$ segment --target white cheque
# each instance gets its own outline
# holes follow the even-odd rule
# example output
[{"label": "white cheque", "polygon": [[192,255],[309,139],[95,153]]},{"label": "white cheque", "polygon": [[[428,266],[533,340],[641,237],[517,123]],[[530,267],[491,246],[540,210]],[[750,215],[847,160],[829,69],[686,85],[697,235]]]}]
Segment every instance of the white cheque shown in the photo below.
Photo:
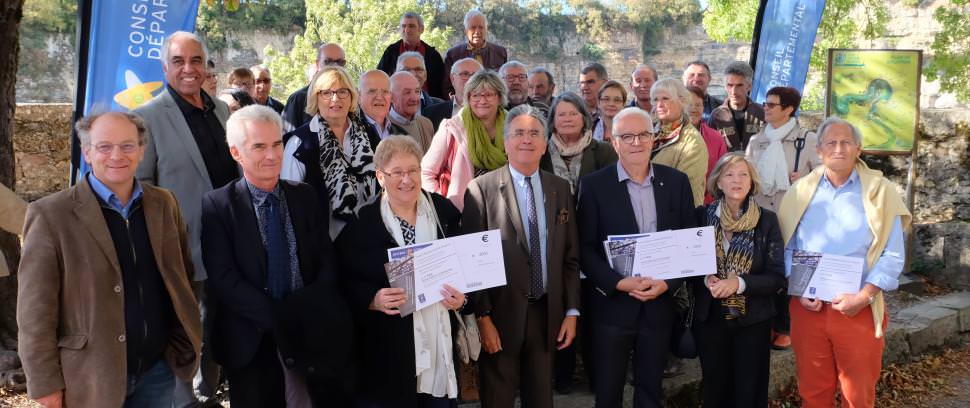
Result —
[{"label": "white cheque", "polygon": [[615,271],[623,276],[648,277],[655,279],[669,279],[716,274],[715,233],[713,226],[706,227],[671,230],[643,234],[621,235],[610,235],[604,243],[608,261]]},{"label": "white cheque", "polygon": [[[484,232],[469,234],[401,247],[388,249],[389,268],[388,273],[393,287],[405,287],[408,293],[409,303],[413,302],[413,310],[420,310],[443,299],[441,292],[443,285],[447,284],[464,293],[505,285],[506,280],[500,230],[496,229]],[[394,280],[407,280],[407,285],[394,285]],[[401,308],[402,314],[409,309],[410,304]],[[401,274],[409,274],[412,276],[402,279]]]},{"label": "white cheque", "polygon": [[858,257],[851,257],[807,251],[795,250],[792,254],[792,262],[789,279],[789,295],[798,296],[830,302],[836,297],[843,294],[857,294],[861,288],[863,271],[865,259]]}]

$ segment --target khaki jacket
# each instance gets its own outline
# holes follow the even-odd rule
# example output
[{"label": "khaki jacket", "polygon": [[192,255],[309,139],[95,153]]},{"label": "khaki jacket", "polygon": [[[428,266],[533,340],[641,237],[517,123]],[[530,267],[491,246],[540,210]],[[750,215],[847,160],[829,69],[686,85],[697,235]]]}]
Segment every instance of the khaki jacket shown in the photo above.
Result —
[{"label": "khaki jacket", "polygon": [[685,124],[684,130],[680,136],[680,140],[664,148],[658,152],[654,152],[650,162],[671,167],[687,175],[689,180],[694,201],[692,207],[703,205],[706,185],[706,175],[708,163],[708,150],[698,130],[691,125]]},{"label": "khaki jacket", "polygon": [[[27,203],[15,193],[4,185],[0,183],[0,229],[18,235],[22,233]],[[8,268],[3,252],[0,250],[0,277],[8,276],[10,274]]]},{"label": "khaki jacket", "polygon": [[[98,200],[86,180],[82,179],[77,185],[29,204],[26,218],[24,247],[18,275],[17,321],[19,328],[19,351],[27,381],[28,396],[38,398],[63,390],[66,407],[121,407],[125,399],[127,368],[125,315],[121,271],[114,245]],[[168,191],[143,183],[142,206],[157,265],[171,301],[178,326],[175,330],[163,355],[177,378],[189,380],[197,367],[201,344],[200,311],[190,285],[193,270],[185,223],[173,194]]]},{"label": "khaki jacket", "polygon": [[[781,141],[789,173],[794,170],[796,152],[795,143],[796,139],[804,138],[805,142],[798,159],[798,171],[799,177],[804,177],[816,167],[822,164],[817,152],[817,137],[815,133],[796,125]],[[750,140],[745,153],[748,159],[753,163],[757,164],[762,158],[769,144],[763,128],[759,133],[755,134]],[[758,205],[771,210],[777,212],[786,191],[781,189],[770,196],[762,193],[754,196]]]}]

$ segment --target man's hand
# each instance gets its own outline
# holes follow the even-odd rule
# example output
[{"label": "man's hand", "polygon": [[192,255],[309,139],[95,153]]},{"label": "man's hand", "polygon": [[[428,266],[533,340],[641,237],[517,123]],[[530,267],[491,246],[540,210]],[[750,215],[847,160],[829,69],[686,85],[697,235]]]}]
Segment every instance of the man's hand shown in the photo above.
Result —
[{"label": "man's hand", "polygon": [[800,304],[807,310],[815,312],[819,312],[822,308],[823,302],[817,299],[813,299],[804,297],[799,297]]},{"label": "man's hand", "polygon": [[733,277],[726,279],[720,279],[714,276],[708,280],[708,287],[713,297],[717,299],[723,299],[737,293],[740,284],[737,277]]},{"label": "man's hand", "polygon": [[46,408],[61,408],[65,407],[63,400],[63,390],[60,390],[49,395],[34,400],[41,405]]},{"label": "man's hand", "polygon": [[570,346],[575,338],[576,334],[576,329],[578,317],[576,316],[566,316],[563,321],[557,338],[557,350],[561,350]]},{"label": "man's hand", "polygon": [[638,277],[625,277],[618,282],[616,286],[617,290],[630,293],[634,291],[641,291],[646,289],[647,285],[645,281],[646,278]]},{"label": "man's hand", "polygon": [[869,305],[869,296],[864,292],[860,292],[856,294],[845,294],[837,296],[831,302],[833,309],[838,311],[848,317],[853,317],[863,309]]},{"label": "man's hand", "polygon": [[641,290],[637,290],[630,292],[630,295],[642,302],[644,302],[656,299],[669,289],[664,280],[656,280],[649,278],[640,278],[646,286]]},{"label": "man's hand", "polygon": [[497,329],[491,320],[491,316],[485,316],[478,319],[477,322],[483,347],[486,352],[490,354],[494,354],[502,350],[500,337]]},{"label": "man's hand", "polygon": [[395,309],[405,304],[407,299],[406,294],[403,288],[382,288],[375,294],[374,298],[369,306],[370,310],[378,311],[390,315],[399,315],[400,311]]}]

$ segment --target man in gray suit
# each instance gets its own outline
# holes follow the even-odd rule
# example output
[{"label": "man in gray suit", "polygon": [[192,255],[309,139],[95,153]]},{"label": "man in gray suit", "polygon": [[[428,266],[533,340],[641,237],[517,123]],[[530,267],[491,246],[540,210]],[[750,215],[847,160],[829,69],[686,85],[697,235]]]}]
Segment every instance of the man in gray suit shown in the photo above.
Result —
[{"label": "man in gray suit", "polygon": [[573,197],[568,181],[539,169],[539,162],[546,150],[544,119],[538,108],[521,104],[506,115],[504,148],[508,158],[508,164],[472,180],[465,194],[462,222],[465,233],[497,229],[501,230],[507,285],[476,292],[473,297],[484,352],[480,361],[482,376],[481,399],[483,408],[510,408],[514,405],[517,388],[521,390],[522,406],[552,408],[553,350],[568,347],[575,337],[579,303],[579,256]]},{"label": "man in gray suit", "polygon": [[[194,265],[197,296],[201,302],[204,331],[203,343],[206,343],[208,330],[202,283],[207,277],[202,260],[200,237],[201,231],[201,204],[204,193],[222,186],[239,177],[238,169],[229,152],[225,137],[225,123],[229,115],[227,106],[219,100],[210,98],[201,88],[206,72],[207,52],[203,43],[195,34],[180,31],[168,36],[162,47],[162,63],[167,86],[159,95],[135,110],[146,121],[150,137],[145,149],[144,160],[138,165],[137,176],[139,180],[170,190],[177,199],[188,228],[189,240]],[[192,384],[177,384],[176,397],[178,406],[191,406],[197,404],[197,397],[212,398],[218,381],[218,367],[214,365],[204,344],[202,365],[194,381],[195,397]]]}]

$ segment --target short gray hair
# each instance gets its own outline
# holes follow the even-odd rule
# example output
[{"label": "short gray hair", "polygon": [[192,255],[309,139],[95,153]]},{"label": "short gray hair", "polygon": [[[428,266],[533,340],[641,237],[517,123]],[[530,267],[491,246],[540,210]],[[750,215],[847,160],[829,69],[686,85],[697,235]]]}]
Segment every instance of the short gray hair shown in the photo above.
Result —
[{"label": "short gray hair", "polygon": [[508,70],[514,68],[520,68],[524,70],[528,70],[527,69],[526,65],[516,60],[509,60],[500,67],[498,72],[500,77],[504,78]]},{"label": "short gray hair", "polygon": [[652,86],[650,92],[651,99],[653,99],[658,92],[665,92],[679,101],[685,114],[686,114],[686,109],[691,102],[691,92],[686,88],[681,80],[672,77],[668,77],[655,82]]},{"label": "short gray hair", "polygon": [[507,136],[510,129],[510,125],[515,118],[522,116],[528,116],[533,118],[538,121],[545,130],[546,126],[546,120],[545,116],[541,110],[528,104],[523,104],[515,107],[506,114],[506,119],[504,125],[505,136]]},{"label": "short gray hair", "polygon": [[473,62],[479,67],[478,70],[480,70],[484,68],[481,63],[473,58],[467,57],[456,61],[451,67],[450,75],[454,75],[458,73],[458,66],[467,62]]},{"label": "short gray hair", "polygon": [[394,74],[390,76],[390,85],[392,90],[394,89],[395,85],[400,79],[400,77],[406,76],[410,77],[416,81],[417,79],[411,72],[405,71],[399,71],[394,73]]},{"label": "short gray hair", "polygon": [[269,75],[271,76],[271,72],[265,65],[259,64],[261,65],[255,65],[251,67],[250,66],[250,71],[253,73],[254,77],[258,75],[258,72],[265,72]]},{"label": "short gray hair", "polygon": [[412,58],[416,58],[420,61],[422,68],[427,69],[426,64],[425,66],[424,56],[418,52],[414,51],[410,51],[402,53],[398,56],[396,64],[396,71],[400,71],[403,70],[403,63],[408,59]]},{"label": "short gray hair", "polygon": [[372,69],[374,70],[369,70],[364,73],[360,75],[358,83],[358,91],[361,95],[365,91],[364,86],[364,82],[366,77],[373,74],[380,76],[389,80],[390,82],[390,77],[384,71],[376,69]]},{"label": "short gray hair", "polygon": [[734,61],[726,67],[724,72],[725,76],[728,75],[733,75],[742,76],[749,84],[752,82],[754,73],[750,65],[742,61]]},{"label": "short gray hair", "polygon": [[90,130],[97,119],[106,116],[116,116],[121,117],[127,120],[135,126],[137,130],[137,138],[139,146],[143,146],[147,143],[148,133],[148,128],[143,118],[137,114],[130,112],[108,111],[104,112],[95,112],[81,118],[75,123],[75,126],[81,146],[86,146],[91,144],[91,137]]},{"label": "short gray hair", "polygon": [[205,64],[208,60],[209,53],[204,41],[199,36],[194,33],[180,30],[173,33],[165,39],[162,45],[161,54],[162,64],[167,67],[169,50],[173,40],[180,38],[187,38],[199,43],[203,51],[203,60]]},{"label": "short gray hair", "polygon": [[541,66],[539,66],[534,68],[529,71],[529,76],[540,74],[544,74],[547,78],[550,86],[555,86],[554,76],[549,70]]},{"label": "short gray hair", "polygon": [[707,179],[707,190],[716,198],[721,198],[725,195],[717,186],[717,182],[723,172],[732,165],[738,163],[745,163],[748,168],[751,180],[750,190],[748,196],[759,194],[762,190],[762,184],[755,165],[745,156],[744,152],[736,152],[728,152],[720,158],[712,169]]},{"label": "short gray hair", "polygon": [[465,86],[463,98],[464,101],[470,101],[470,94],[483,88],[489,88],[497,92],[500,97],[500,109],[508,104],[507,95],[507,88],[503,82],[494,71],[486,70],[482,70],[471,76]]},{"label": "short gray hair", "polygon": [[381,141],[376,148],[373,159],[375,167],[379,170],[384,170],[386,166],[396,154],[409,154],[414,156],[420,164],[422,156],[421,148],[413,137],[404,135],[390,135]]},{"label": "short gray hair", "polygon": [[653,119],[650,114],[646,111],[637,107],[626,107],[616,114],[613,119],[614,130],[616,125],[620,120],[624,119],[628,116],[639,116],[647,122],[649,130],[653,132]]},{"label": "short gray hair", "polygon": [[551,137],[555,129],[555,122],[556,110],[561,103],[568,103],[574,106],[583,116],[583,125],[582,132],[584,133],[592,127],[591,118],[584,102],[580,96],[573,92],[566,91],[554,99],[550,107],[547,122],[547,136]]},{"label": "short gray hair", "polygon": [[580,74],[586,75],[591,71],[597,74],[598,79],[605,80],[609,79],[608,74],[606,68],[601,63],[594,62],[584,66],[581,70]]},{"label": "short gray hair", "polygon": [[818,140],[818,146],[822,146],[825,135],[829,132],[831,127],[835,125],[843,125],[848,126],[858,147],[862,145],[862,134],[856,126],[850,122],[837,116],[828,116],[819,126],[817,130]]},{"label": "short gray hair", "polygon": [[483,17],[485,23],[485,27],[488,28],[488,22],[487,18],[484,13],[477,9],[472,9],[465,13],[463,20],[463,26],[467,29],[469,25],[469,21],[474,17],[479,16]]},{"label": "short gray hair", "polygon": [[424,22],[423,17],[418,13],[413,11],[409,11],[407,12],[406,12],[402,15],[401,20],[408,19],[416,19],[418,23],[419,27],[424,28]]},{"label": "short gray hair", "polygon": [[635,76],[638,70],[644,69],[649,69],[652,74],[654,81],[658,81],[658,75],[657,71],[655,67],[649,64],[642,63],[637,65],[631,73],[631,78]]},{"label": "short gray hair", "polygon": [[280,136],[282,139],[282,119],[273,109],[267,106],[255,104],[243,107],[232,114],[228,119],[225,128],[227,145],[234,146],[238,149],[243,149],[248,136],[244,125],[248,122],[256,122],[269,123],[275,125],[280,131]]}]

